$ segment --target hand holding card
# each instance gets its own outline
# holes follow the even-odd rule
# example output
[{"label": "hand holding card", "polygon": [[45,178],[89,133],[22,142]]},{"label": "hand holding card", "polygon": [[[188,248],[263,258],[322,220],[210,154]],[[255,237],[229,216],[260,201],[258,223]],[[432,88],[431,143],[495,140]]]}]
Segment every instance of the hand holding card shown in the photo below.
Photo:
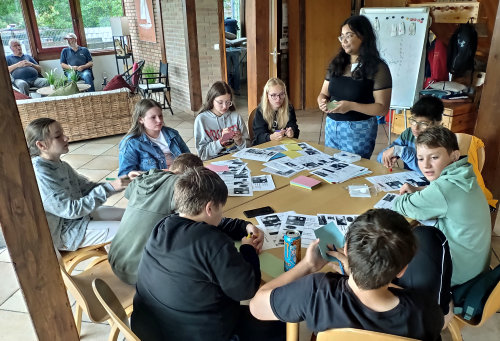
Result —
[{"label": "hand holding card", "polygon": [[332,101],[327,103],[326,106],[328,110],[329,111],[334,110],[338,105],[338,101],[334,100]]}]

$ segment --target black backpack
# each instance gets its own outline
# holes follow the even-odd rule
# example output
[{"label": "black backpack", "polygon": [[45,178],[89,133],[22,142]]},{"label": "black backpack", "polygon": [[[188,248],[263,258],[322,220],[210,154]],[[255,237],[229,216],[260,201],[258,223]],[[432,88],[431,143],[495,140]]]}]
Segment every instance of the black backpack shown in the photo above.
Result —
[{"label": "black backpack", "polygon": [[456,76],[462,76],[467,71],[474,70],[474,59],[477,48],[477,33],[472,23],[468,23],[464,24],[460,24],[459,26],[450,39],[448,46],[447,61],[448,72]]}]

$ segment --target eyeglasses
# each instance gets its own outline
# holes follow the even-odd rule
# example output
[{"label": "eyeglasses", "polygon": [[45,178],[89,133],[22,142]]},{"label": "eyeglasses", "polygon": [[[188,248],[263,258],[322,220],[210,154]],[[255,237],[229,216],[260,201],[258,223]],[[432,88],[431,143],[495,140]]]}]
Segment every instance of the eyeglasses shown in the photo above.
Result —
[{"label": "eyeglasses", "polygon": [[422,127],[422,128],[426,129],[431,126],[432,122],[418,121],[413,118],[409,118],[410,125],[413,126],[417,126],[417,125]]},{"label": "eyeglasses", "polygon": [[270,98],[271,97],[274,101],[275,100],[278,98],[285,98],[285,93],[280,93],[278,94],[274,93],[272,94],[268,94]]},{"label": "eyeglasses", "polygon": [[217,104],[222,106],[224,103],[226,106],[227,107],[231,107],[233,103],[231,102],[233,101],[225,101],[225,102],[221,100],[214,100]]},{"label": "eyeglasses", "polygon": [[340,35],[338,38],[339,42],[341,42],[341,43],[345,40],[346,40],[350,41],[352,38],[356,36],[357,35],[351,32],[349,32],[344,35]]}]

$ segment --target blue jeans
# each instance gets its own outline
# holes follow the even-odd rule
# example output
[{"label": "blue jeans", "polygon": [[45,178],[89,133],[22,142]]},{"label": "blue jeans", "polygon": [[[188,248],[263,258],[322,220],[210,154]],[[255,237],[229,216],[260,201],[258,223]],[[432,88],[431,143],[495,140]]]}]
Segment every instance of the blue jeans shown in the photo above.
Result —
[{"label": "blue jeans", "polygon": [[93,74],[91,69],[86,69],[83,71],[77,71],[78,76],[87,84],[91,86],[90,87],[88,90],[88,92],[94,92],[95,90],[94,83],[93,79],[94,80]]}]

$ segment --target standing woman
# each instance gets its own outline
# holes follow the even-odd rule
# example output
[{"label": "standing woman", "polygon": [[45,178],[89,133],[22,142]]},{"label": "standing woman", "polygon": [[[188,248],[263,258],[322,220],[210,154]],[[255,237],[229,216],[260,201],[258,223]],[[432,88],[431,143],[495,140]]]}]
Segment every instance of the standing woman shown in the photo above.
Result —
[{"label": "standing woman", "polygon": [[[329,65],[321,91],[317,99],[319,108],[328,115],[325,127],[325,145],[333,148],[358,154],[369,159],[374,149],[377,132],[377,115],[383,115],[389,110],[392,87],[392,81],[389,69],[386,63],[381,59],[376,46],[376,40],[371,23],[365,16],[352,16],[345,21],[341,29],[341,34],[338,38],[341,43],[341,48],[339,52]],[[330,106],[326,104],[331,101],[335,101]]]},{"label": "standing woman", "polygon": [[[176,157],[183,153],[190,153],[189,149],[179,134],[177,130],[164,126],[162,110],[161,106],[155,101],[151,99],[143,99],[136,104],[132,119],[133,125],[127,134],[119,144],[119,171],[118,176],[127,175],[133,171],[140,171],[144,172],[154,168],[159,169],[168,169]],[[137,172],[133,172],[129,177],[138,176]]]},{"label": "standing woman", "polygon": [[266,84],[262,96],[261,102],[257,108],[253,123],[254,138],[253,145],[257,145],[272,140],[280,140],[286,136],[292,138],[298,138],[300,131],[297,124],[296,117],[293,106],[289,102],[285,85],[283,81],[277,78],[270,78]]}]

